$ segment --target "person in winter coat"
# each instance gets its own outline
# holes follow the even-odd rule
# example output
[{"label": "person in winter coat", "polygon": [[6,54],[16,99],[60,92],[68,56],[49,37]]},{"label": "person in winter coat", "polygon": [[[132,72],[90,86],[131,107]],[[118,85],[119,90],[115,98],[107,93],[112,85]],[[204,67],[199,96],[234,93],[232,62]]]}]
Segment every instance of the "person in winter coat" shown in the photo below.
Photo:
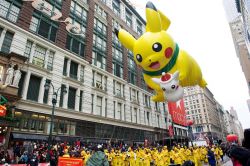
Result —
[{"label": "person in winter coat", "polygon": [[232,161],[234,166],[250,166],[250,151],[248,149],[241,147],[236,146],[236,147],[231,148],[229,155],[229,157],[230,157]]},{"label": "person in winter coat", "polygon": [[243,148],[244,146],[245,148],[250,150],[250,127],[249,129],[245,129],[244,132],[244,138],[242,144]]},{"label": "person in winter coat", "polygon": [[97,145],[99,146],[95,147],[95,151],[91,157],[87,160],[86,166],[109,166],[109,163],[107,158],[106,157],[105,153],[104,153],[101,145]]}]

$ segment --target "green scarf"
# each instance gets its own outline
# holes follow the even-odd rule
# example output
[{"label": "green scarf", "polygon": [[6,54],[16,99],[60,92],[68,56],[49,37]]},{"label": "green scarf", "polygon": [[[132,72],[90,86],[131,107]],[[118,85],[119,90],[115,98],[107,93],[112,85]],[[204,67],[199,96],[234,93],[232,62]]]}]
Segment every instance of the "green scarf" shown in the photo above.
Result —
[{"label": "green scarf", "polygon": [[166,66],[161,69],[157,71],[149,71],[143,70],[143,73],[150,76],[158,76],[162,75],[163,72],[167,73],[172,69],[175,64],[178,57],[179,52],[179,48],[177,43],[176,46],[176,47],[173,55],[169,62]]}]

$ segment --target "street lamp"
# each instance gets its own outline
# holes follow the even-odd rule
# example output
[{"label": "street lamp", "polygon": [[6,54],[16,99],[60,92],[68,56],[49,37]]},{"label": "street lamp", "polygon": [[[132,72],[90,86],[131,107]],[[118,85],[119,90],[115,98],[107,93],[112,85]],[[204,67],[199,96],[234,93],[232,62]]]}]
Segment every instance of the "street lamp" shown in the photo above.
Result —
[{"label": "street lamp", "polygon": [[[56,107],[58,93],[61,88],[60,86],[55,92],[54,84],[53,86],[53,84],[49,82],[45,82],[45,85],[44,86],[46,90],[50,90],[49,89],[51,85],[53,89],[52,106],[53,104],[52,111],[50,124],[50,128],[48,142],[49,146],[53,145],[52,144],[52,128],[54,119],[55,105]],[[64,86],[61,92],[64,94],[68,92],[67,91],[65,87]]]}]

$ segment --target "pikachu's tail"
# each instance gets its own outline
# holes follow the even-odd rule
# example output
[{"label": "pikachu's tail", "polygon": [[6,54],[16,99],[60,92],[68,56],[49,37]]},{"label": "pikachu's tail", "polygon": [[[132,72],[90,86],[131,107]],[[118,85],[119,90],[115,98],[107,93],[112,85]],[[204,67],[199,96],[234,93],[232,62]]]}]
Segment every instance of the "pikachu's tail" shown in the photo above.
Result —
[{"label": "pikachu's tail", "polygon": [[199,85],[201,88],[205,88],[207,84],[207,83],[204,79],[203,77],[202,79],[199,84]]}]

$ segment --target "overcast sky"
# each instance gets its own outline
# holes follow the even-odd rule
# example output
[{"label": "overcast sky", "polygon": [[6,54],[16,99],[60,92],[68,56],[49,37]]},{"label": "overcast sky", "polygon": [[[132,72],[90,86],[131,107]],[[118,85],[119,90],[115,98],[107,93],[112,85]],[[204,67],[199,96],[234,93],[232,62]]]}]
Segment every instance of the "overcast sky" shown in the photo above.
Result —
[{"label": "overcast sky", "polygon": [[[248,109],[246,101],[249,97],[247,84],[234,48],[233,42],[223,5],[222,0],[150,0],[155,4],[156,8],[161,10],[172,21],[168,31],[181,48],[189,52],[198,62],[202,70],[204,76],[208,84],[208,87],[218,102],[223,105],[224,109],[229,110],[231,106],[235,108],[238,114],[239,118],[244,128],[250,128],[250,113]],[[137,8],[139,13],[145,18],[145,7],[147,0],[130,0]]]}]

